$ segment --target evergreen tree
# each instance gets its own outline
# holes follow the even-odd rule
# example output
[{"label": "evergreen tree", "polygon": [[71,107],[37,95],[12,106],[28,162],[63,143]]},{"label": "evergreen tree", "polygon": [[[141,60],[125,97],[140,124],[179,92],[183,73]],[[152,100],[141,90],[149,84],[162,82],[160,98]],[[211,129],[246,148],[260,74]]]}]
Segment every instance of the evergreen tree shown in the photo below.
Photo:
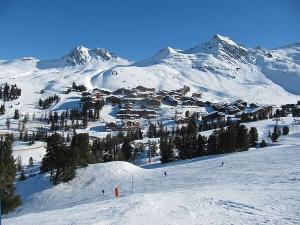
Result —
[{"label": "evergreen tree", "polygon": [[263,148],[267,146],[267,144],[265,140],[262,140],[260,144],[260,148]]},{"label": "evergreen tree", "polygon": [[87,166],[91,159],[89,141],[89,135],[86,133],[81,133],[79,134],[74,134],[71,144],[71,149],[72,153],[76,156],[76,162],[78,166]]},{"label": "evergreen tree", "polygon": [[282,135],[283,133],[283,135],[287,135],[289,133],[289,129],[288,126],[284,126],[283,129]]},{"label": "evergreen tree", "polygon": [[199,157],[207,154],[206,151],[207,139],[206,137],[201,135],[200,133],[198,136],[198,144],[197,157]]},{"label": "evergreen tree", "polygon": [[237,139],[236,141],[237,145],[237,149],[241,151],[244,151],[248,149],[249,147],[249,139],[248,130],[246,126],[244,125],[239,125],[237,129]]},{"label": "evergreen tree", "polygon": [[9,118],[7,118],[6,121],[6,126],[8,130],[10,129],[10,125],[11,123]]},{"label": "evergreen tree", "polygon": [[50,136],[47,139],[46,155],[44,157],[42,161],[41,168],[41,172],[50,172],[50,179],[53,183],[55,185],[61,182],[67,182],[75,177],[76,173],[76,165],[77,167],[76,157],[69,147],[64,144],[62,137],[60,134],[55,133]]},{"label": "evergreen tree", "polygon": [[226,153],[230,153],[235,151],[237,147],[237,126],[235,126],[231,125],[226,128]]},{"label": "evergreen tree", "polygon": [[16,174],[16,168],[15,161],[12,154],[12,141],[8,138],[3,139],[3,137],[0,141],[0,188],[1,204],[2,212],[5,214],[11,211],[12,211],[21,204],[21,202],[20,198],[16,194],[14,182]]},{"label": "evergreen tree", "polygon": [[209,136],[208,140],[207,145],[208,154],[218,154],[218,132],[216,130]]},{"label": "evergreen tree", "polygon": [[280,135],[281,134],[279,129],[277,125],[275,125],[274,128],[274,130],[272,134],[271,133],[271,138],[273,142],[277,142],[278,139]]},{"label": "evergreen tree", "polygon": [[124,156],[125,160],[126,161],[130,161],[132,156],[132,148],[130,144],[130,142],[128,138],[125,138],[125,139],[122,146],[121,150]]},{"label": "evergreen tree", "polygon": [[250,146],[252,147],[256,147],[256,146],[258,139],[258,133],[256,128],[255,127],[251,127],[249,132],[249,136]]},{"label": "evergreen tree", "polygon": [[175,160],[175,157],[173,149],[174,149],[174,145],[171,139],[170,139],[166,136],[162,136],[160,140],[160,147],[161,163],[167,163]]},{"label": "evergreen tree", "polygon": [[20,115],[19,114],[19,110],[17,109],[15,109],[14,116],[13,118],[15,119],[19,119]]}]

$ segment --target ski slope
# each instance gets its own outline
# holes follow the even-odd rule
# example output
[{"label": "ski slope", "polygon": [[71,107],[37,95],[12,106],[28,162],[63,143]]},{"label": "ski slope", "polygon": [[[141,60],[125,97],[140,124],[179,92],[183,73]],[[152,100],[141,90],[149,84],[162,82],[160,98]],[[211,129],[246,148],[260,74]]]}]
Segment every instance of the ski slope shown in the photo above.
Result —
[{"label": "ski slope", "polygon": [[[17,190],[22,196],[24,203],[15,214],[10,214],[8,218],[4,219],[4,224],[36,225],[41,224],[57,225],[78,224],[128,224],[132,225],[155,224],[163,225],[172,224],[282,224],[300,224],[300,187],[300,128],[292,129],[292,134],[285,136],[281,136],[278,143],[262,149],[250,149],[249,151],[230,154],[205,157],[165,164],[156,164],[145,166],[141,168],[125,162],[114,162],[91,165],[78,171],[76,179],[70,182],[53,187],[47,180],[47,176],[40,175],[18,183]],[[121,198],[114,198],[113,191],[116,186],[120,186]],[[267,125],[262,123],[261,128]],[[168,173],[164,177],[164,171]],[[105,190],[104,196],[101,191]],[[222,161],[224,166],[220,167]]]}]

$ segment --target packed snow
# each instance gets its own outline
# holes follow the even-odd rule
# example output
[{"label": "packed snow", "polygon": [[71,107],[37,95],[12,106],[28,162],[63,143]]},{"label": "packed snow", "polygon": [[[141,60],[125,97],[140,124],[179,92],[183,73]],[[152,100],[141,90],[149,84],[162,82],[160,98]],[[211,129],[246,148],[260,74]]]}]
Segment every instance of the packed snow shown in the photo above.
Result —
[{"label": "packed snow", "polygon": [[[300,218],[300,191],[299,187],[300,177],[300,129],[299,125],[292,127],[290,118],[284,120],[280,126],[284,124],[290,126],[291,134],[287,136],[281,136],[278,143],[269,145],[269,147],[224,155],[209,156],[165,164],[149,164],[139,167],[126,162],[114,162],[90,165],[86,168],[79,169],[76,177],[73,181],[53,187],[49,182],[47,175],[39,175],[17,183],[17,189],[25,203],[16,212],[4,220],[4,224],[111,224],[253,224],[300,224]],[[267,120],[253,123],[259,128],[260,138],[265,138],[264,135],[275,121]],[[114,197],[114,187],[119,187],[121,195],[118,199]],[[163,175],[166,170],[167,176]]]}]

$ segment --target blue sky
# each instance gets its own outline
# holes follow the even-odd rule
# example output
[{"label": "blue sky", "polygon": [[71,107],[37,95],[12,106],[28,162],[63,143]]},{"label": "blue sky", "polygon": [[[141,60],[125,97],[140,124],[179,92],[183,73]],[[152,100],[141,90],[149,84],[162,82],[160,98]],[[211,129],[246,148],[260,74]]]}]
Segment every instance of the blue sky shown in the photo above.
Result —
[{"label": "blue sky", "polygon": [[183,49],[189,48],[208,40],[216,33],[230,37],[237,42],[252,47],[259,45],[272,48],[295,42],[300,42],[300,1],[296,0],[209,0],[205,1],[194,0],[86,0],[0,0],[0,59],[11,59],[26,56],[32,56],[42,59],[48,59],[61,57],[75,46],[82,45],[90,48],[97,47],[102,47],[114,52],[119,55],[132,60],[139,60],[150,56],[160,49],[167,46]]}]

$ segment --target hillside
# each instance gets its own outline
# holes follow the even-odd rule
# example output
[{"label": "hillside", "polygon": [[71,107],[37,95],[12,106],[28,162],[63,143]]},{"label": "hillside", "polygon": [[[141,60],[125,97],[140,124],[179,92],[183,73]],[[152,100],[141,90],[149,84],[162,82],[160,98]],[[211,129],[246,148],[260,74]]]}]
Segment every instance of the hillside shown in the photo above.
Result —
[{"label": "hillside", "polygon": [[74,49],[61,58],[52,60],[41,60],[29,57],[10,61],[4,60],[0,61],[0,79],[12,83],[17,83],[21,88],[31,86],[24,94],[24,104],[32,104],[35,98],[34,93],[43,89],[59,93],[67,87],[74,81],[85,85],[89,88],[105,88],[114,90],[120,87],[135,87],[140,85],[162,89],[177,89],[187,84],[194,92],[203,92],[204,100],[213,100],[230,101],[239,98],[252,102],[282,104],[289,98],[291,102],[295,102],[300,94],[299,88],[300,80],[300,48],[298,43],[271,50],[260,48],[247,48],[226,37],[216,35],[207,42],[186,50],[173,49],[169,47],[161,50],[150,58],[135,62],[131,62],[101,48],[89,49],[81,46]]},{"label": "hillside", "polygon": [[[298,187],[300,179],[299,129],[294,129],[291,135],[281,137],[279,144],[262,149],[251,149],[245,152],[198,158],[161,165],[157,164],[140,168],[125,162],[115,162],[91,165],[83,169],[79,169],[76,179],[70,182],[53,187],[48,182],[47,177],[40,175],[18,183],[17,189],[25,202],[14,216],[4,220],[4,224],[60,224],[200,224],[299,224],[299,200],[300,193]],[[272,121],[263,121],[252,124],[260,128],[260,133],[264,133],[266,127],[271,126]],[[121,197],[117,199],[113,197],[113,188],[117,185],[121,188]],[[103,188],[106,195],[101,194]],[[164,176],[165,170],[168,176]],[[220,167],[222,161],[224,166]],[[290,120],[286,120],[287,125]]]}]

